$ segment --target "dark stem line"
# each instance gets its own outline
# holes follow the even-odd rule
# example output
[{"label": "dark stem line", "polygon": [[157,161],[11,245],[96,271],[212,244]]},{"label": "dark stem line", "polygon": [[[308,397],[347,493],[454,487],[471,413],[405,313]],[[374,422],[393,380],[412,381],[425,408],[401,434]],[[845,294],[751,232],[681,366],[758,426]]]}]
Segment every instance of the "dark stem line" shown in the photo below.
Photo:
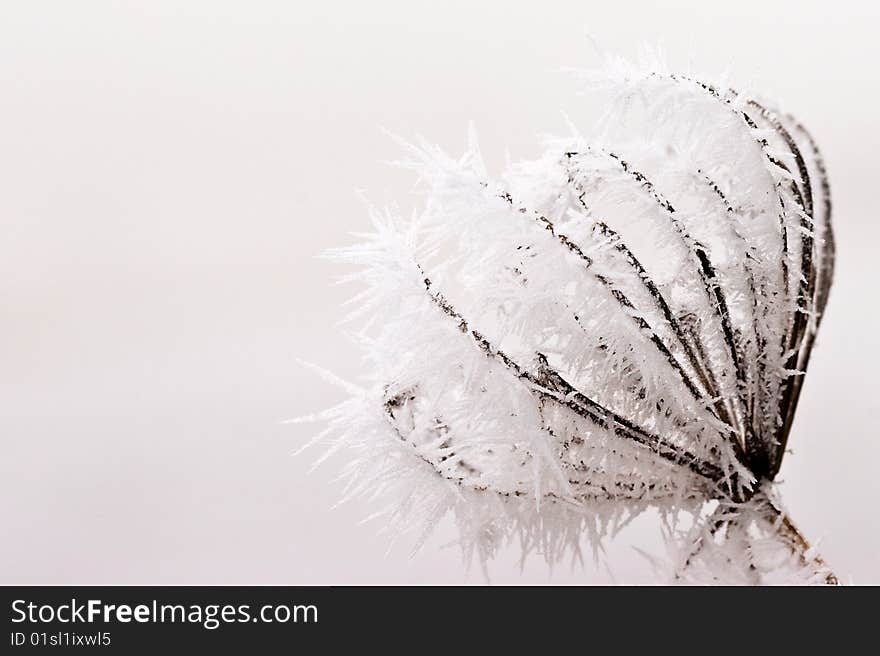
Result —
[{"label": "dark stem line", "polygon": [[[487,356],[500,362],[517,378],[529,383],[529,389],[540,398],[550,399],[600,427],[611,430],[614,434],[631,440],[645,447],[658,456],[675,464],[685,466],[694,473],[716,484],[728,478],[724,470],[712,463],[700,459],[694,454],[685,449],[675,447],[658,436],[646,431],[627,419],[618,415],[577,390],[546,363],[546,359],[539,355],[540,374],[536,375],[526,370],[504,352],[494,346],[478,331],[471,328],[463,316],[455,310],[442,294],[432,290],[431,279],[423,276],[423,282],[429,297],[442,312],[456,321],[461,332],[470,336],[475,343]],[[736,491],[736,487],[732,485],[732,490]]]},{"label": "dark stem line", "polygon": [[823,229],[823,240],[821,254],[822,263],[818,270],[814,307],[817,325],[821,322],[830,289],[833,274],[835,257],[835,244],[833,226],[831,222],[832,206],[830,188],[827,171],[821,151],[812,136],[804,126],[790,116],[786,117],[793,123],[794,129],[799,132],[806,138],[812,152],[815,166],[819,175],[820,188],[823,202],[823,213],[821,222]]},{"label": "dark stem line", "polygon": [[[648,292],[661,311],[663,316],[682,348],[691,366],[697,374],[701,375],[701,369],[698,365],[697,359],[695,354],[665,298],[660,292],[655,283],[639,261],[621,238],[619,234],[602,221],[595,221],[592,232],[598,231],[612,246],[614,250],[622,255],[627,263],[637,273],[637,278]],[[704,376],[700,377],[706,394],[713,397],[718,396],[718,389]],[[578,196],[584,211],[588,211],[583,201],[583,196]]]},{"label": "dark stem line", "polygon": [[[540,213],[531,212],[536,221],[547,229],[555,239],[584,262],[586,268],[609,292],[622,308],[634,311],[625,313],[636,323],[639,335],[649,332],[649,339],[677,373],[695,400],[705,405],[705,398],[687,374],[678,360],[644,317],[634,314],[636,308],[624,293],[618,289],[609,278],[592,270],[594,262],[580,247],[564,234],[558,233],[554,224]],[[701,378],[706,390],[715,400],[710,406],[704,405],[714,416],[732,428],[733,422],[724,404],[718,400],[718,386],[704,352],[703,359],[707,364],[702,367],[699,359],[695,357],[692,345],[684,336],[666,301],[644,268],[614,231],[602,222],[596,224],[605,237],[616,237],[615,250],[626,254],[627,261],[638,273],[639,279],[659,305],[667,321],[677,335],[695,371]],[[743,448],[734,435],[728,441],[738,462],[746,469],[750,468]],[[517,206],[509,192],[502,192],[499,196],[513,207]],[[525,214],[530,211],[524,207],[518,207],[518,213]],[[581,195],[579,201],[586,211],[586,206]]]},{"label": "dark stem line", "polygon": [[802,373],[794,378],[791,389],[789,402],[786,413],[782,418],[782,426],[777,438],[778,444],[773,464],[772,477],[776,475],[780,468],[793,424],[795,413],[814,344],[817,331],[822,319],[829,294],[833,275],[835,259],[835,245],[833,229],[830,218],[832,208],[830,190],[826,168],[820,151],[812,136],[801,124],[793,120],[795,129],[802,133],[807,140],[813,153],[815,165],[820,177],[820,187],[823,198],[823,241],[821,255],[821,264],[817,272],[812,308],[816,316],[814,327],[808,326],[805,338],[801,346],[796,367]]},{"label": "dark stem line", "polygon": [[[801,385],[797,380],[803,377],[789,375],[782,383],[777,396],[778,400],[773,417],[765,417],[765,426],[769,425],[768,432],[775,435],[777,445],[770,458],[768,474],[771,479],[778,471],[784,451]],[[802,299],[814,300],[808,293],[814,279],[810,262],[812,258],[812,239],[809,226],[802,216],[801,227],[805,229],[801,239],[801,276],[796,304]],[[804,160],[794,140],[777,119],[759,103],[749,99],[748,104],[757,109],[788,145],[802,174],[802,184],[812,189]],[[800,341],[806,319],[805,315],[810,309],[795,307],[794,316],[789,318],[782,338],[781,347],[783,355]],[[674,82],[685,81],[696,85],[720,102],[727,105],[742,118],[747,127],[754,129],[758,126],[747,113],[734,107],[730,99],[722,96],[713,86],[685,76],[668,75]],[[786,213],[785,202],[779,193],[781,213],[779,218],[783,252],[782,269],[784,288],[784,301],[788,303],[790,294],[788,265],[789,247],[785,217]],[[782,163],[772,157],[767,151],[769,145],[766,139],[756,138],[757,143],[765,159],[774,165],[787,169]],[[803,193],[793,184],[805,215],[808,208],[812,211],[812,198],[807,202]],[[797,367],[800,357],[796,350],[788,357],[785,367],[790,370]],[[785,340],[785,334],[791,335],[791,340]],[[809,241],[811,246],[805,247],[804,241]],[[775,428],[777,416],[781,421]],[[733,96],[738,96],[734,90],[730,90]]]},{"label": "dark stem line", "polygon": [[[614,285],[608,277],[593,270],[593,259],[586,255],[580,247],[564,234],[558,232],[555,225],[548,219],[539,213],[532,212],[533,217],[540,224],[554,237],[556,241],[564,246],[584,263],[586,269],[609,293],[626,312],[636,325],[636,333],[642,336],[647,332],[649,340],[664,357],[677,374],[694,399],[700,402],[704,400],[703,395],[684,370],[681,364],[645,318],[635,313],[636,308],[626,295]],[[512,197],[508,192],[502,192],[499,196],[513,207],[516,206]],[[528,212],[527,208],[521,207],[517,209],[522,215]]]},{"label": "dark stem line", "polygon": [[[622,490],[630,495],[628,499],[636,501],[642,500],[643,496],[635,496],[638,487],[636,483],[616,482],[611,489],[606,484],[597,484],[586,478],[568,478],[569,485],[580,488],[575,497],[580,500],[587,499],[613,501],[621,497],[615,490]],[[416,451],[416,457],[431,466],[439,476],[460,486],[464,486],[473,491],[491,493],[507,497],[513,496],[518,498],[526,496],[528,492],[518,489],[507,491],[468,482],[461,476],[453,477],[441,471],[438,467],[447,457],[435,462]],[[412,401],[417,393],[414,389],[385,398],[384,413],[387,423],[399,440],[413,446],[398,425],[398,418],[395,412],[406,405],[406,396]],[[564,461],[561,466],[579,476],[588,475],[607,476],[607,472],[600,468],[573,465]],[[545,425],[543,429],[557,442],[567,449],[569,444],[561,440],[551,428]],[[560,501],[573,501],[569,498],[561,496],[553,492],[545,492],[543,496]],[[653,483],[644,485],[644,491],[656,492],[659,486]],[[661,490],[671,495],[674,491],[664,485]],[[480,473],[468,465],[469,470],[475,474]],[[464,461],[459,461],[459,465],[465,465]]]},{"label": "dark stem line", "polygon": [[[760,328],[758,322],[759,304],[757,287],[754,272],[750,262],[755,259],[753,249],[737,229],[731,220],[728,225],[735,239],[739,241],[742,247],[744,255],[742,265],[746,278],[751,301],[752,327],[757,352],[756,363],[758,380],[762,380],[766,370],[766,363],[761,356],[766,346],[767,339]],[[746,451],[751,460],[753,454],[769,451],[755,433],[755,401],[754,397],[755,389],[760,393],[764,388],[760,385],[751,385],[747,406],[748,410],[748,420],[752,427],[751,433],[746,436]],[[728,215],[732,215],[737,213],[715,181],[698,170],[697,174],[702,176],[702,180],[707,183],[715,198],[719,200]],[[756,468],[761,469],[765,468],[758,464]]]},{"label": "dark stem line", "polygon": [[[653,184],[644,174],[631,168],[623,158],[613,152],[599,151],[604,155],[615,161],[625,175],[637,182],[640,189],[644,189],[647,194],[662,208],[688,252],[696,258],[694,263],[707,295],[708,305],[720,322],[728,354],[734,367],[737,384],[737,397],[742,415],[740,421],[743,437],[751,430],[749,424],[745,421],[746,409],[746,379],[743,367],[737,352],[726,297],[717,278],[717,273],[704,247],[693,240],[675,214],[675,209],[668,200],[660,196]],[[570,160],[579,153],[565,153]],[[730,416],[737,417],[734,411]],[[759,475],[763,472],[754,472]]]},{"label": "dark stem line", "polygon": [[[785,366],[790,371],[798,369],[802,359],[801,351],[808,342],[811,350],[813,340],[808,337],[809,327],[809,314],[814,306],[816,283],[816,272],[813,262],[814,240],[812,236],[813,205],[812,190],[809,173],[801,152],[794,140],[776,116],[763,105],[751,99],[748,104],[757,109],[760,115],[780,136],[794,157],[803,186],[803,193],[793,181],[791,186],[805,214],[801,218],[802,231],[800,235],[801,273],[798,288],[798,304],[786,348],[790,353]],[[777,446],[773,455],[772,469],[777,471],[783,457],[800,393],[803,376],[789,374],[784,383],[778,411],[782,421],[776,433]],[[785,164],[770,157],[772,162],[790,173]]]},{"label": "dark stem line", "polygon": [[[711,397],[716,398],[720,396],[716,381],[711,373],[706,371],[699,361],[689,340],[685,335],[679,322],[653,280],[643,266],[616,232],[602,221],[595,221],[593,231],[598,230],[603,237],[609,241],[615,250],[623,256],[628,265],[632,268],[643,287],[650,295],[660,310],[686,356],[691,367],[700,379],[706,394]],[[577,199],[585,213],[589,215],[590,211],[584,200],[585,193],[576,181],[572,171],[567,170],[569,184],[575,189]],[[729,425],[733,423],[726,409],[719,400],[713,404],[716,415]]]}]

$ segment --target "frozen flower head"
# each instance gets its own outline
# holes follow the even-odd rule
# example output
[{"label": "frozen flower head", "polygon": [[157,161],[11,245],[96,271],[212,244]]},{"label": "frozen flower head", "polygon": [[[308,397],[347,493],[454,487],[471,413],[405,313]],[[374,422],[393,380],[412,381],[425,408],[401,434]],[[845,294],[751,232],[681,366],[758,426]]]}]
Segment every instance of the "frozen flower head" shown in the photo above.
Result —
[{"label": "frozen flower head", "polygon": [[450,510],[457,517],[465,550],[485,561],[503,539],[517,537],[524,552],[538,551],[551,561],[589,540],[593,545],[625,520],[652,506],[668,514],[690,511],[696,520],[686,535],[670,531],[675,576],[683,580],[762,581],[778,580],[834,580],[781,510],[772,485],[782,461],[809,358],[831,283],[834,257],[828,181],[815,142],[796,119],[733,89],[655,67],[637,68],[616,62],[604,74],[584,76],[610,94],[609,108],[591,141],[578,136],[553,142],[540,160],[513,165],[497,179],[489,179],[473,136],[466,153],[457,159],[426,143],[404,146],[426,194],[423,210],[406,220],[389,211],[371,210],[373,229],[358,245],[333,251],[332,256],[358,268],[348,279],[362,284],[349,319],[367,356],[363,386],[347,386],[352,398],[321,415],[329,424],[321,437],[355,452],[349,471],[349,494],[379,496],[392,522],[424,524],[426,531]]}]

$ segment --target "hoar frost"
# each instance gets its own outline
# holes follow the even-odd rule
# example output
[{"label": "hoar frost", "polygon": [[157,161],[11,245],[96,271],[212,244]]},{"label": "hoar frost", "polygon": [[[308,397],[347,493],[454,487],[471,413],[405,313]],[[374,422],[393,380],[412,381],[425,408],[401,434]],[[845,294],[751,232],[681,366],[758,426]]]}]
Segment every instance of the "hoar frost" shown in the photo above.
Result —
[{"label": "hoar frost", "polygon": [[[473,134],[465,154],[458,159],[425,142],[404,146],[425,191],[424,209],[407,220],[390,211],[370,210],[373,230],[356,245],[335,250],[329,256],[357,267],[346,279],[362,284],[348,319],[365,351],[367,376],[362,386],[345,385],[351,398],[317,416],[328,425],[316,439],[354,454],[345,472],[348,495],[373,497],[394,527],[419,526],[424,537],[450,511],[457,520],[465,555],[485,562],[503,542],[516,538],[524,555],[538,551],[550,562],[600,540],[649,507],[660,511],[671,554],[665,566],[673,579],[688,582],[837,582],[782,509],[773,483],[784,455],[803,380],[832,279],[834,253],[828,181],[817,146],[800,122],[747,94],[653,66],[641,68],[613,61],[605,72],[582,77],[611,96],[608,110],[589,143],[579,135],[550,142],[542,158],[510,166],[496,181],[488,177]],[[683,512],[693,517],[687,530],[674,520]]]}]

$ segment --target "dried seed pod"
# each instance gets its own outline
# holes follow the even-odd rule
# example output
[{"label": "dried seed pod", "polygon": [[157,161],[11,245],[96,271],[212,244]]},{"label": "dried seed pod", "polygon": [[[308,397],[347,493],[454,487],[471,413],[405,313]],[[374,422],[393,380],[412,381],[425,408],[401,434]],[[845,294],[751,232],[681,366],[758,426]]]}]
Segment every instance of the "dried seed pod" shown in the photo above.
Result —
[{"label": "dried seed pod", "polygon": [[[591,79],[612,92],[610,110],[590,144],[579,137],[552,143],[542,159],[513,166],[496,181],[488,178],[474,138],[460,160],[424,143],[405,146],[427,190],[424,210],[407,222],[388,212],[371,211],[375,230],[359,245],[334,251],[331,256],[362,267],[351,279],[366,283],[350,319],[360,321],[370,371],[365,388],[321,416],[330,422],[327,434],[358,451],[350,470],[353,494],[390,492],[400,503],[391,506],[391,517],[432,523],[451,508],[459,519],[464,545],[486,558],[503,537],[520,536],[524,553],[538,548],[551,560],[570,547],[577,552],[583,533],[595,541],[621,521],[652,505],[664,511],[691,510],[698,518],[706,501],[718,502],[725,512],[697,523],[678,576],[699,559],[690,546],[712,543],[734,545],[774,536],[801,560],[807,559],[805,543],[780,510],[771,488],[784,454],[807,365],[830,288],[834,262],[830,196],[824,165],[813,139],[795,119],[733,89],[654,69],[644,71],[622,66]],[[812,562],[810,571],[830,580],[826,570]],[[759,552],[753,541],[743,554]]]}]

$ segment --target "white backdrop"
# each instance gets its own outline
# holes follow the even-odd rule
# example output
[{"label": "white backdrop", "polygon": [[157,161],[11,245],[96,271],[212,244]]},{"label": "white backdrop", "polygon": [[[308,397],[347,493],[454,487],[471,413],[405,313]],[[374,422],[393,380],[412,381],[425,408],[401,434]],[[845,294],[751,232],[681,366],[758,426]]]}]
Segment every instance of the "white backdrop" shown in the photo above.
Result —
[{"label": "white backdrop", "polygon": [[[836,282],[795,425],[782,490],[794,517],[844,578],[880,584],[878,392],[877,191],[878,11],[865,2],[722,3],[694,2],[326,2],[5,2],[0,9],[0,298],[0,526],[0,583],[311,583],[480,582],[480,571],[465,572],[448,525],[412,560],[406,538],[391,546],[378,525],[357,523],[374,509],[357,501],[337,509],[339,457],[308,475],[315,453],[290,458],[312,429],[277,422],[335,403],[341,393],[296,364],[301,357],[353,378],[358,370],[357,353],[336,326],[347,290],[329,284],[339,270],[313,256],[367,225],[355,188],[379,204],[394,199],[407,212],[414,204],[411,176],[380,163],[399,154],[379,126],[407,136],[418,132],[454,151],[464,146],[466,121],[475,120],[488,163],[497,171],[508,149],[514,159],[538,154],[536,134],[564,130],[561,110],[586,129],[596,109],[557,68],[598,64],[588,32],[607,50],[632,56],[643,42],[665,44],[671,64],[725,70],[780,99],[811,128],[826,153],[833,189],[840,258]],[[496,582],[650,582],[650,566],[630,545],[659,550],[657,525],[647,516],[608,546],[613,575],[593,564],[551,573],[537,560],[520,572],[512,550],[490,567]]]}]

